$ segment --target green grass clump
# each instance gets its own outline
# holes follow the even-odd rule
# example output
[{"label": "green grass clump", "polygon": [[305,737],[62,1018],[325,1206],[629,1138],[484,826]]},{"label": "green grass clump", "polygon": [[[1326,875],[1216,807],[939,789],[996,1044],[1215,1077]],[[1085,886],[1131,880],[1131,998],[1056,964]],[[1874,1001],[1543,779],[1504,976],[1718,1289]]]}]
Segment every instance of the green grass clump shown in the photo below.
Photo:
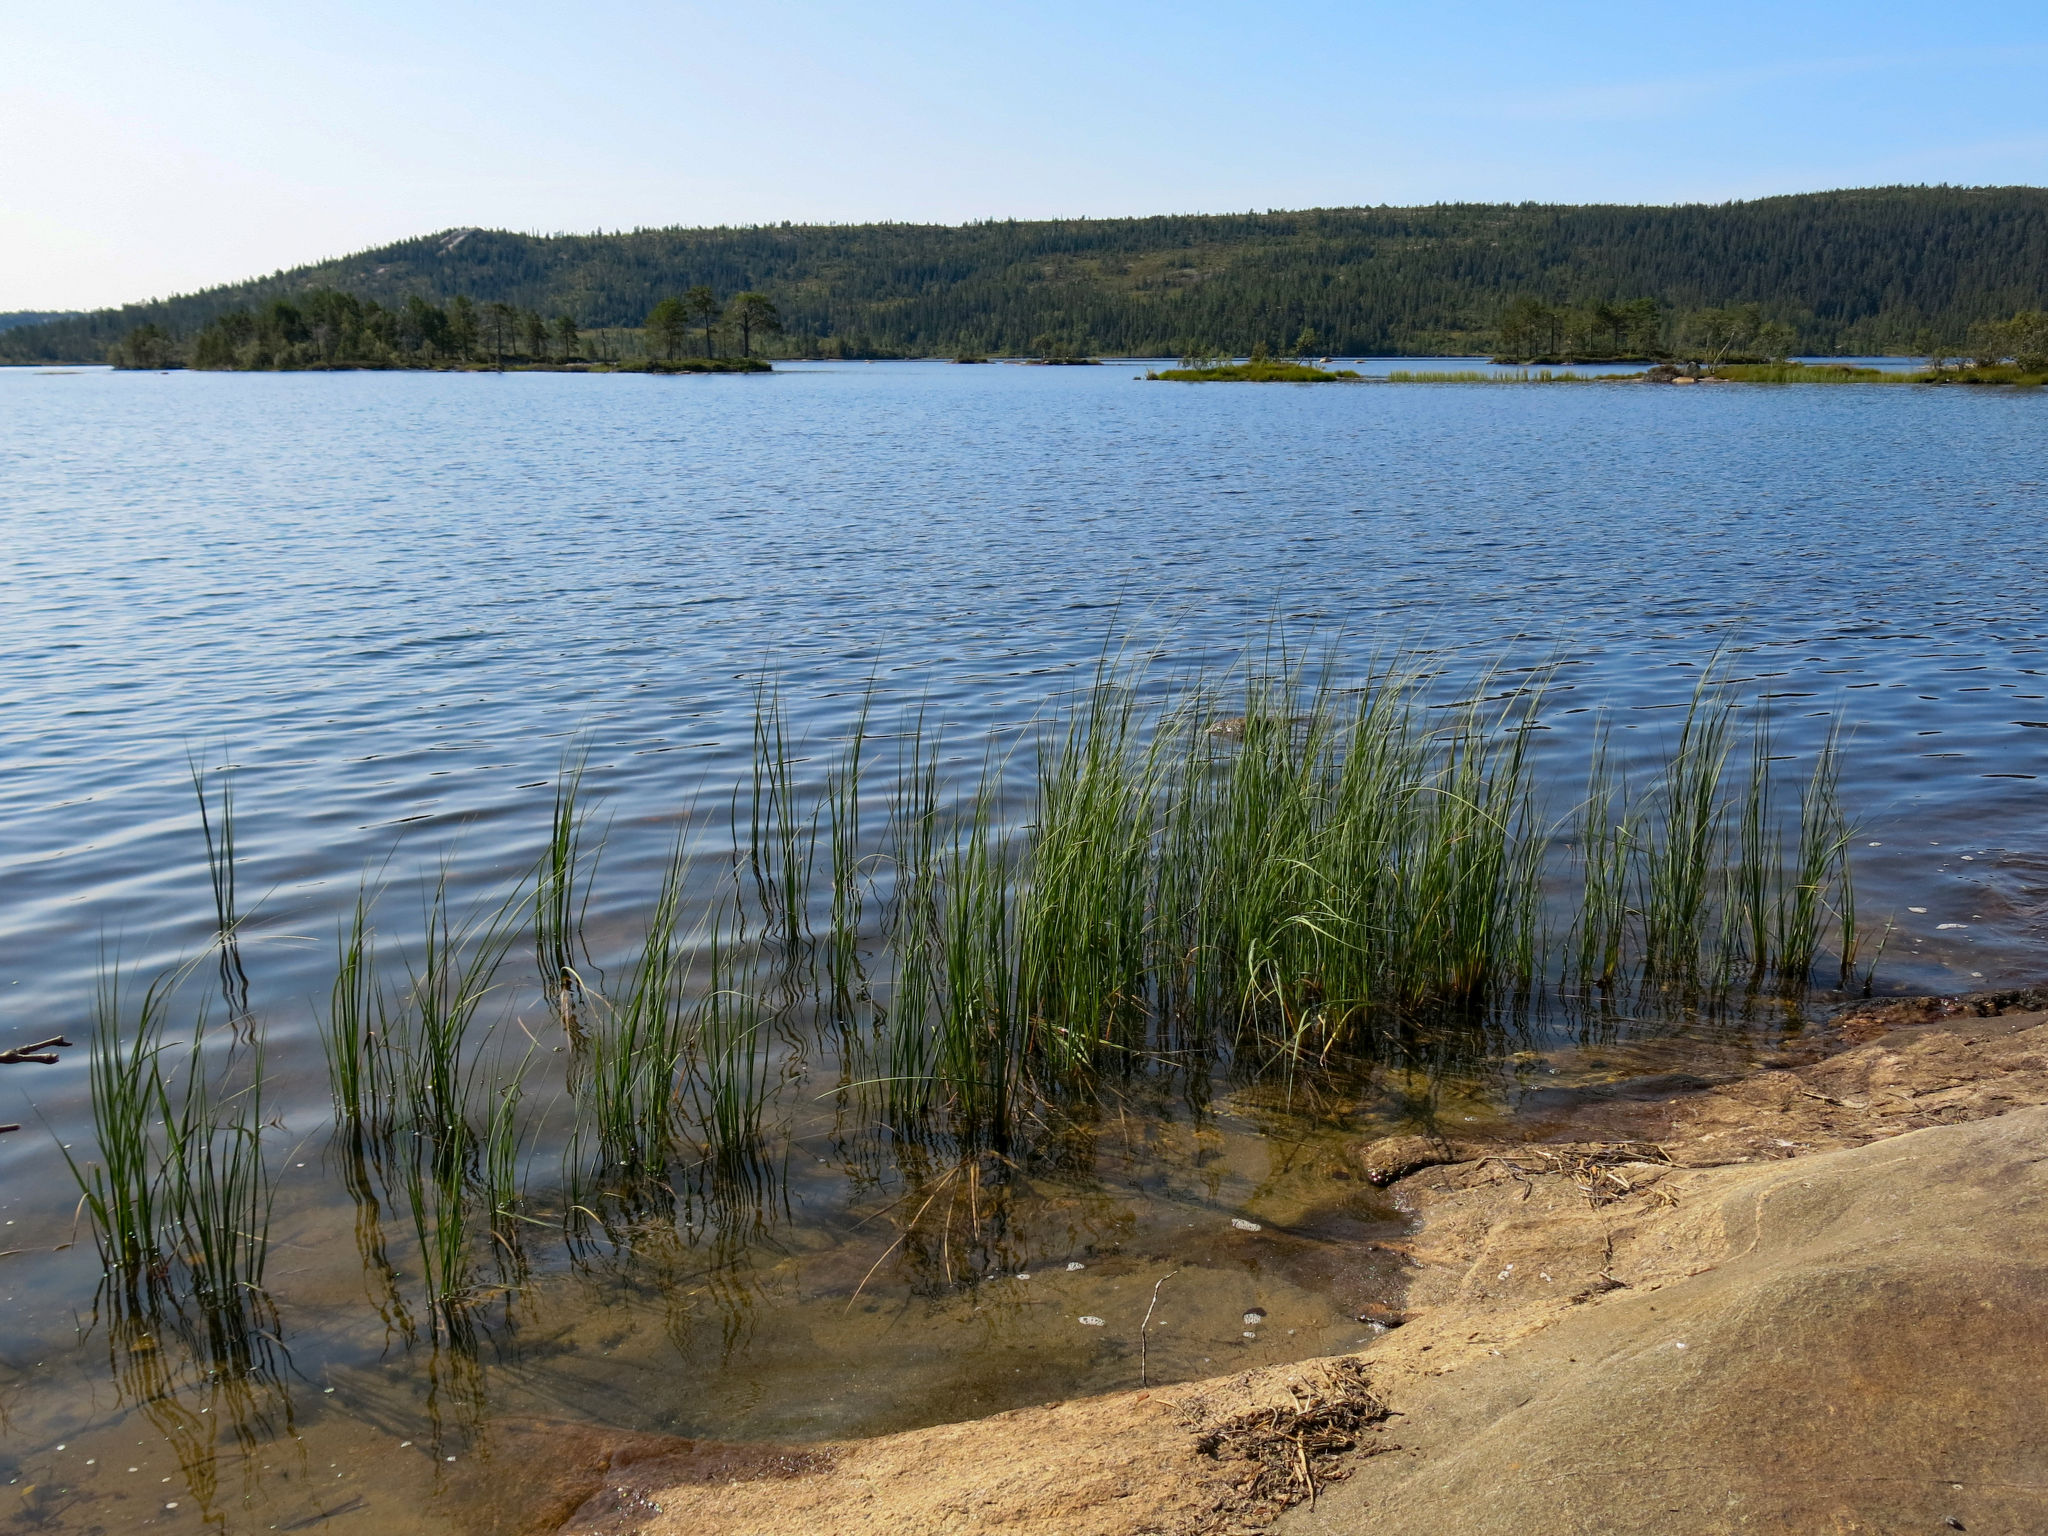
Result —
[{"label": "green grass clump", "polygon": [[1790,361],[1777,363],[1725,364],[1711,369],[1711,376],[1734,382],[1767,383],[1891,383],[1908,381],[1915,376],[1892,371],[1833,364],[1811,364]]},{"label": "green grass clump", "polygon": [[1388,382],[1433,384],[1444,383],[1475,383],[1494,384],[1517,383],[1574,383],[1598,381],[1604,376],[1565,370],[1519,368],[1511,372],[1464,369],[1431,371],[1391,370],[1387,376]]},{"label": "green grass clump", "polygon": [[2048,384],[2048,373],[2026,370],[2014,364],[1986,364],[1944,369],[1932,369],[1896,376],[1907,382],[1937,384],[1964,384],[2036,387]]},{"label": "green grass clump", "polygon": [[582,1053],[577,1087],[579,1107],[594,1130],[604,1166],[630,1180],[661,1173],[675,1147],[677,1075],[690,1044],[684,998],[685,962],[678,934],[682,900],[683,860],[679,845],[669,864],[637,958],[616,996],[604,1000]]},{"label": "green grass clump", "polygon": [[587,759],[580,751],[565,759],[558,773],[548,836],[534,884],[532,929],[536,965],[544,990],[571,1036],[578,1032],[585,989],[580,966],[586,958],[581,934],[595,872],[595,854],[588,848],[588,812],[583,803],[582,785]]},{"label": "green grass clump", "polygon": [[[1456,692],[1423,661],[1386,660],[1353,672],[1275,644],[1260,661],[1221,674],[1170,675],[1145,660],[1110,659],[1025,728],[978,741],[978,771],[917,705],[901,721],[890,762],[864,700],[840,747],[812,770],[773,685],[756,693],[752,771],[740,774],[719,846],[695,850],[680,836],[635,948],[605,976],[583,953],[579,922],[599,848],[584,845],[575,772],[565,771],[536,875],[495,907],[458,922],[437,889],[402,986],[385,991],[365,904],[344,928],[325,1038],[338,1125],[361,1146],[390,1208],[409,1211],[429,1310],[452,1321],[480,1293],[480,1254],[515,1249],[512,1225],[534,1220],[520,1182],[526,1096],[494,1056],[491,994],[522,917],[533,927],[546,1013],[559,1014],[574,1116],[565,1165],[565,1210],[640,1230],[700,1168],[730,1182],[763,1163],[779,1088],[828,1028],[849,1104],[904,1137],[941,1132],[993,1152],[1060,1103],[1087,1104],[1112,1080],[1162,1061],[1292,1073],[1338,1053],[1373,1060],[1433,1036],[1478,1041],[1557,995],[1564,1007],[1782,1005],[1855,958],[1856,932],[1837,744],[1824,744],[1802,786],[1778,783],[1770,727],[1724,684],[1703,682],[1664,749],[1622,761],[1604,732],[1565,773],[1532,757],[1541,685],[1481,673]],[[109,1123],[134,1123],[133,1061],[107,1058]],[[102,1200],[109,1234],[150,1227],[121,1203],[134,1178],[112,1172]],[[582,978],[577,1008],[557,1007],[568,973]]]},{"label": "green grass clump", "polygon": [[1317,382],[1356,379],[1361,376],[1354,369],[1327,370],[1306,364],[1274,361],[1252,361],[1201,367],[1176,368],[1148,372],[1146,378],[1179,382]]},{"label": "green grass clump", "polygon": [[264,1059],[260,1037],[246,1045],[232,1035],[215,1059],[203,1013],[186,1043],[175,1045],[168,1034],[169,1006],[181,977],[174,975],[151,982],[131,1016],[112,974],[103,984],[88,1068],[97,1155],[81,1162],[64,1153],[83,1198],[113,1293],[127,1311],[193,1304],[227,1350],[266,1304],[263,1294],[273,1190],[263,1148]]}]

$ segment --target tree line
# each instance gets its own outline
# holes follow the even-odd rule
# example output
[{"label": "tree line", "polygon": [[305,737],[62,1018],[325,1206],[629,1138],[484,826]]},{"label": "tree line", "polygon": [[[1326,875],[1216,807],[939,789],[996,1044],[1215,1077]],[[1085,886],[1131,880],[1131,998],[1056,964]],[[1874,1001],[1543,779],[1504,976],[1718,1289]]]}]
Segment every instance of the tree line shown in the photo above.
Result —
[{"label": "tree line", "polygon": [[587,328],[566,308],[551,317],[501,300],[479,302],[463,293],[440,305],[413,293],[391,307],[336,288],[317,288],[295,299],[274,298],[259,306],[234,308],[215,315],[187,338],[152,320],[133,327],[108,349],[109,360],[129,368],[189,367],[211,370],[260,370],[308,368],[518,366],[622,361],[633,355],[676,359],[689,328],[698,328],[704,358],[719,356],[716,347],[736,337],[742,358],[752,356],[756,338],[780,329],[779,311],[768,295],[745,291],[722,305],[711,286],[699,284],[680,297],[664,298],[649,313],[639,336]]},{"label": "tree line", "polygon": [[702,341],[700,356],[714,358],[714,335],[722,323],[738,335],[741,357],[752,357],[755,334],[766,335],[783,329],[778,308],[767,295],[752,291],[737,293],[722,307],[712,286],[697,283],[678,296],[668,296],[656,301],[641,327],[649,343],[649,356],[657,345],[664,360],[676,360],[686,349],[690,329],[697,329]]},{"label": "tree line", "polygon": [[[451,230],[225,288],[0,333],[0,358],[91,358],[141,324],[188,336],[222,313],[337,289],[400,311],[412,296],[445,308],[458,294],[547,316],[569,313],[607,333],[640,326],[657,304],[700,283],[723,293],[772,293],[783,324],[772,350],[795,355],[1016,355],[1051,347],[1084,354],[1172,355],[1192,347],[1244,353],[1261,342],[1278,356],[1311,329],[1325,352],[1351,355],[1502,351],[1502,326],[1527,322],[1559,353],[1571,339],[1644,351],[1639,304],[1654,301],[1663,345],[1676,346],[1689,316],[1755,310],[1798,353],[1912,352],[1925,340],[1960,346],[1974,327],[2048,305],[2048,189],[1897,187],[1672,207],[1457,204],[1125,219],[643,230],[546,238],[483,230]],[[694,318],[675,332],[679,353],[704,345]],[[1525,298],[1553,316],[1514,308]]]}]

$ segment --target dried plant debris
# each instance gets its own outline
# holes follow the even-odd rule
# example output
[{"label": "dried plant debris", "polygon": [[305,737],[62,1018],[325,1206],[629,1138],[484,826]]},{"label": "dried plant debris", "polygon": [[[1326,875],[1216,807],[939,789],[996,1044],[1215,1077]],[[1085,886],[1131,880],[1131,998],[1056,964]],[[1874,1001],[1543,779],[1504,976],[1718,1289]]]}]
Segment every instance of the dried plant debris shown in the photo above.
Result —
[{"label": "dried plant debris", "polygon": [[1676,1165],[1664,1148],[1652,1143],[1625,1141],[1621,1142],[1550,1147],[1532,1146],[1511,1154],[1492,1154],[1480,1161],[1498,1166],[1524,1185],[1525,1199],[1532,1177],[1561,1176],[1569,1179],[1595,1208],[1630,1196],[1662,1177],[1662,1170]]},{"label": "dried plant debris", "polygon": [[1329,1361],[1310,1379],[1296,1379],[1285,1384],[1289,1401],[1273,1403],[1219,1420],[1206,1419],[1200,1397],[1189,1402],[1182,1421],[1197,1432],[1195,1452],[1217,1463],[1236,1493],[1198,1529],[1204,1533],[1259,1528],[1296,1504],[1313,1504],[1319,1489],[1348,1475],[1343,1459],[1362,1450],[1367,1454],[1392,1447],[1361,1445],[1364,1433],[1390,1416],[1386,1405],[1370,1391],[1364,1364],[1354,1360]]}]

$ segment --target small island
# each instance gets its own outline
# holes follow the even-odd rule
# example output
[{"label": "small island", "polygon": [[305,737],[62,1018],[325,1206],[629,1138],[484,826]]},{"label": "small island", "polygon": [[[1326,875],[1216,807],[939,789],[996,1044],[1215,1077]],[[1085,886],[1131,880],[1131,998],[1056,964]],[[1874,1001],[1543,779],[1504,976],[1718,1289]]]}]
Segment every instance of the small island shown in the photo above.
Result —
[{"label": "small island", "polygon": [[1313,350],[1314,332],[1304,331],[1292,360],[1274,359],[1263,342],[1254,346],[1246,361],[1239,362],[1227,356],[1193,353],[1183,356],[1177,368],[1146,372],[1146,379],[1179,382],[1261,382],[1309,383],[1357,380],[1362,376],[1354,369],[1329,370],[1309,363],[1306,356]]}]

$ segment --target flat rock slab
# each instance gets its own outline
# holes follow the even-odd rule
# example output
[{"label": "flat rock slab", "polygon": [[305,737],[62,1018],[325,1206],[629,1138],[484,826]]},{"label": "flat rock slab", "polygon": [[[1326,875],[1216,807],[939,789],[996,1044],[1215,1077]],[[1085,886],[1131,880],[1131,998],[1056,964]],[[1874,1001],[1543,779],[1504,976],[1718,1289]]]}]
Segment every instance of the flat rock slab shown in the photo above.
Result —
[{"label": "flat rock slab", "polygon": [[[1468,1270],[1463,1335],[1410,1340],[1383,1373],[1402,1451],[1361,1461],[1352,1477],[1277,1523],[1287,1533],[1442,1532],[1468,1536],[1599,1533],[2044,1531],[2048,1525],[2048,1108],[2033,1108],[1784,1162],[1683,1171],[1661,1181],[1671,1198],[1654,1209],[1495,1223]],[[1543,1280],[1568,1292],[1594,1264],[1616,1280],[1593,1297],[1542,1302]],[[1488,1312],[1475,1289],[1502,1302]]]}]

